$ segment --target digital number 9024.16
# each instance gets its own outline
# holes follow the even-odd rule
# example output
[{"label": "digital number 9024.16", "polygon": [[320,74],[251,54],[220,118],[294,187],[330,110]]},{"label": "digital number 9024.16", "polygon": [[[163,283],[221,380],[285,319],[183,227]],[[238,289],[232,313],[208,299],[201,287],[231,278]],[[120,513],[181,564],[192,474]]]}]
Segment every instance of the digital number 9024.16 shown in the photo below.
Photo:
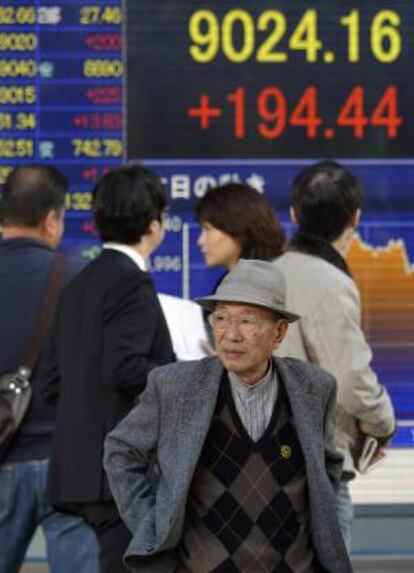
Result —
[{"label": "digital number 9024.16", "polygon": [[[267,10],[262,12],[255,18],[246,10],[234,9],[227,12],[221,20],[213,11],[202,9],[194,12],[190,17],[188,29],[191,42],[189,52],[192,59],[198,63],[205,64],[212,62],[217,56],[222,55],[230,62],[240,64],[254,59],[259,63],[285,63],[294,52],[302,52],[307,63],[323,62],[332,64],[339,55],[325,45],[319,34],[319,21],[318,12],[314,9],[307,9],[291,27],[286,15],[278,10]],[[359,10],[354,9],[338,18],[338,37],[341,42],[340,33],[342,29],[345,35],[346,61],[353,63],[359,62],[361,57],[361,29],[368,30],[370,48],[373,56],[378,62],[386,64],[395,62],[402,52],[401,17],[395,10],[380,10],[370,18],[369,22],[361,26],[361,15]]]}]

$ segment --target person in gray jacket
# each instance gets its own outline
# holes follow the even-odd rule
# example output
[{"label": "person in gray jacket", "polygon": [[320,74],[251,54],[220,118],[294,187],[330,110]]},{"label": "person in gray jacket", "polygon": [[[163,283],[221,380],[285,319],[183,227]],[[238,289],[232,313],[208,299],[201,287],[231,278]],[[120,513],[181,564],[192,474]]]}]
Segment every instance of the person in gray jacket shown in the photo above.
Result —
[{"label": "person in gray jacket", "polygon": [[198,301],[210,311],[216,342],[217,357],[170,365],[153,370],[138,405],[106,438],[104,462],[113,494],[121,514],[133,537],[124,558],[131,571],[161,573],[205,573],[209,572],[348,573],[352,571],[335,512],[335,490],[342,468],[342,458],[333,447],[334,426],[335,382],[332,376],[309,364],[293,359],[273,359],[272,354],[285,336],[289,324],[299,317],[286,310],[284,277],[271,262],[240,259],[220,284],[215,294]]},{"label": "person in gray jacket", "polygon": [[323,161],[309,167],[298,174],[293,183],[293,205],[291,211],[292,218],[298,225],[298,230],[288,243],[285,253],[273,263],[283,273],[287,286],[287,305],[302,317],[291,329],[277,351],[277,355],[294,357],[308,361],[328,371],[336,378],[338,385],[337,423],[336,444],[345,459],[337,501],[338,514],[346,545],[350,549],[353,512],[348,483],[356,474],[356,464],[364,437],[370,435],[379,439],[380,448],[375,457],[383,456],[382,448],[395,431],[395,418],[390,398],[386,390],[380,383],[370,365],[372,353],[361,328],[361,307],[359,293],[346,263],[345,257],[360,217],[363,192],[361,184],[347,169],[334,161]]}]

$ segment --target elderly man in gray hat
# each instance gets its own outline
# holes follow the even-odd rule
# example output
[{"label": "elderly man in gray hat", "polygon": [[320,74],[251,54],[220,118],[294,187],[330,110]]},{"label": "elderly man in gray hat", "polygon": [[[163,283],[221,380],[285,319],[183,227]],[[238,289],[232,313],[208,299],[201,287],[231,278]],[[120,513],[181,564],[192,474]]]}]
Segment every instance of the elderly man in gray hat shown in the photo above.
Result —
[{"label": "elderly man in gray hat", "polygon": [[334,489],[341,473],[342,459],[333,446],[333,410],[335,402],[335,381],[329,374],[307,363],[290,358],[274,359],[273,354],[285,336],[289,323],[299,318],[285,308],[285,285],[282,273],[269,262],[241,259],[221,283],[215,294],[198,302],[210,309],[218,356],[190,362],[176,363],[153,370],[138,405],[107,437],[105,449],[105,466],[118,508],[133,537],[124,559],[131,571],[159,573],[260,573],[348,573],[352,571],[337,521]]}]

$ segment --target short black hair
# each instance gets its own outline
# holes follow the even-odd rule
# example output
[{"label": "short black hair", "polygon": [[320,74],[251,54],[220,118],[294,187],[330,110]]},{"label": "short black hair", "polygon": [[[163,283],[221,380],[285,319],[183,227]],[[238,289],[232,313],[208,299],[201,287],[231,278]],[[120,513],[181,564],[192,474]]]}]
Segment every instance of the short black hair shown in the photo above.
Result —
[{"label": "short black hair", "polygon": [[334,161],[323,161],[304,169],[294,178],[292,192],[292,201],[300,231],[318,236],[331,242],[337,239],[348,226],[356,212],[361,206],[363,198],[363,189],[361,184],[355,176],[343,166]]},{"label": "short black hair", "polygon": [[151,170],[139,165],[133,165],[112,170],[102,177],[95,187],[93,194],[93,212],[95,224],[101,239],[105,242],[116,242],[129,245],[138,243],[149,230],[150,223],[154,220],[162,221],[162,216],[166,206],[166,199],[165,190],[160,178]]},{"label": "short black hair", "polygon": [[274,209],[269,201],[258,191],[247,184],[235,182],[209,189],[196,205],[195,214],[198,224],[209,223],[233,238],[241,247],[241,258],[249,259],[272,260],[281,254],[285,238],[283,229]]},{"label": "short black hair", "polygon": [[37,164],[30,164],[15,168],[8,176],[3,187],[0,211],[1,220],[4,226],[14,225],[32,228],[36,228],[51,210],[60,211],[65,205],[65,195],[68,190],[68,181],[64,174],[51,165]]}]

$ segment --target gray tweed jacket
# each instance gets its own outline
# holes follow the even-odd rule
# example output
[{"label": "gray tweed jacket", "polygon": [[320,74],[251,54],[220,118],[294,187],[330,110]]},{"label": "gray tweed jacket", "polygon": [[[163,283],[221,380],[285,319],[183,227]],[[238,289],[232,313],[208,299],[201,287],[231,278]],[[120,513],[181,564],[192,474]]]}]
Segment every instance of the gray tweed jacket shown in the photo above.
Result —
[{"label": "gray tweed jacket", "polygon": [[[113,494],[123,519],[134,535],[125,555],[125,562],[132,571],[144,573],[172,573],[176,567],[174,551],[180,541],[183,529],[188,491],[215,408],[223,367],[217,358],[208,358],[198,361],[182,362],[155,369],[150,374],[147,387],[133,410],[106,438],[104,462]],[[342,467],[342,458],[333,447],[334,426],[333,415],[336,391],[335,381],[328,373],[296,359],[275,359],[277,371],[285,385],[306,463],[308,484],[313,545],[320,563],[329,573],[350,573],[352,569],[340,532],[335,509],[335,489]],[[149,471],[154,452],[156,454],[157,478]]]}]

